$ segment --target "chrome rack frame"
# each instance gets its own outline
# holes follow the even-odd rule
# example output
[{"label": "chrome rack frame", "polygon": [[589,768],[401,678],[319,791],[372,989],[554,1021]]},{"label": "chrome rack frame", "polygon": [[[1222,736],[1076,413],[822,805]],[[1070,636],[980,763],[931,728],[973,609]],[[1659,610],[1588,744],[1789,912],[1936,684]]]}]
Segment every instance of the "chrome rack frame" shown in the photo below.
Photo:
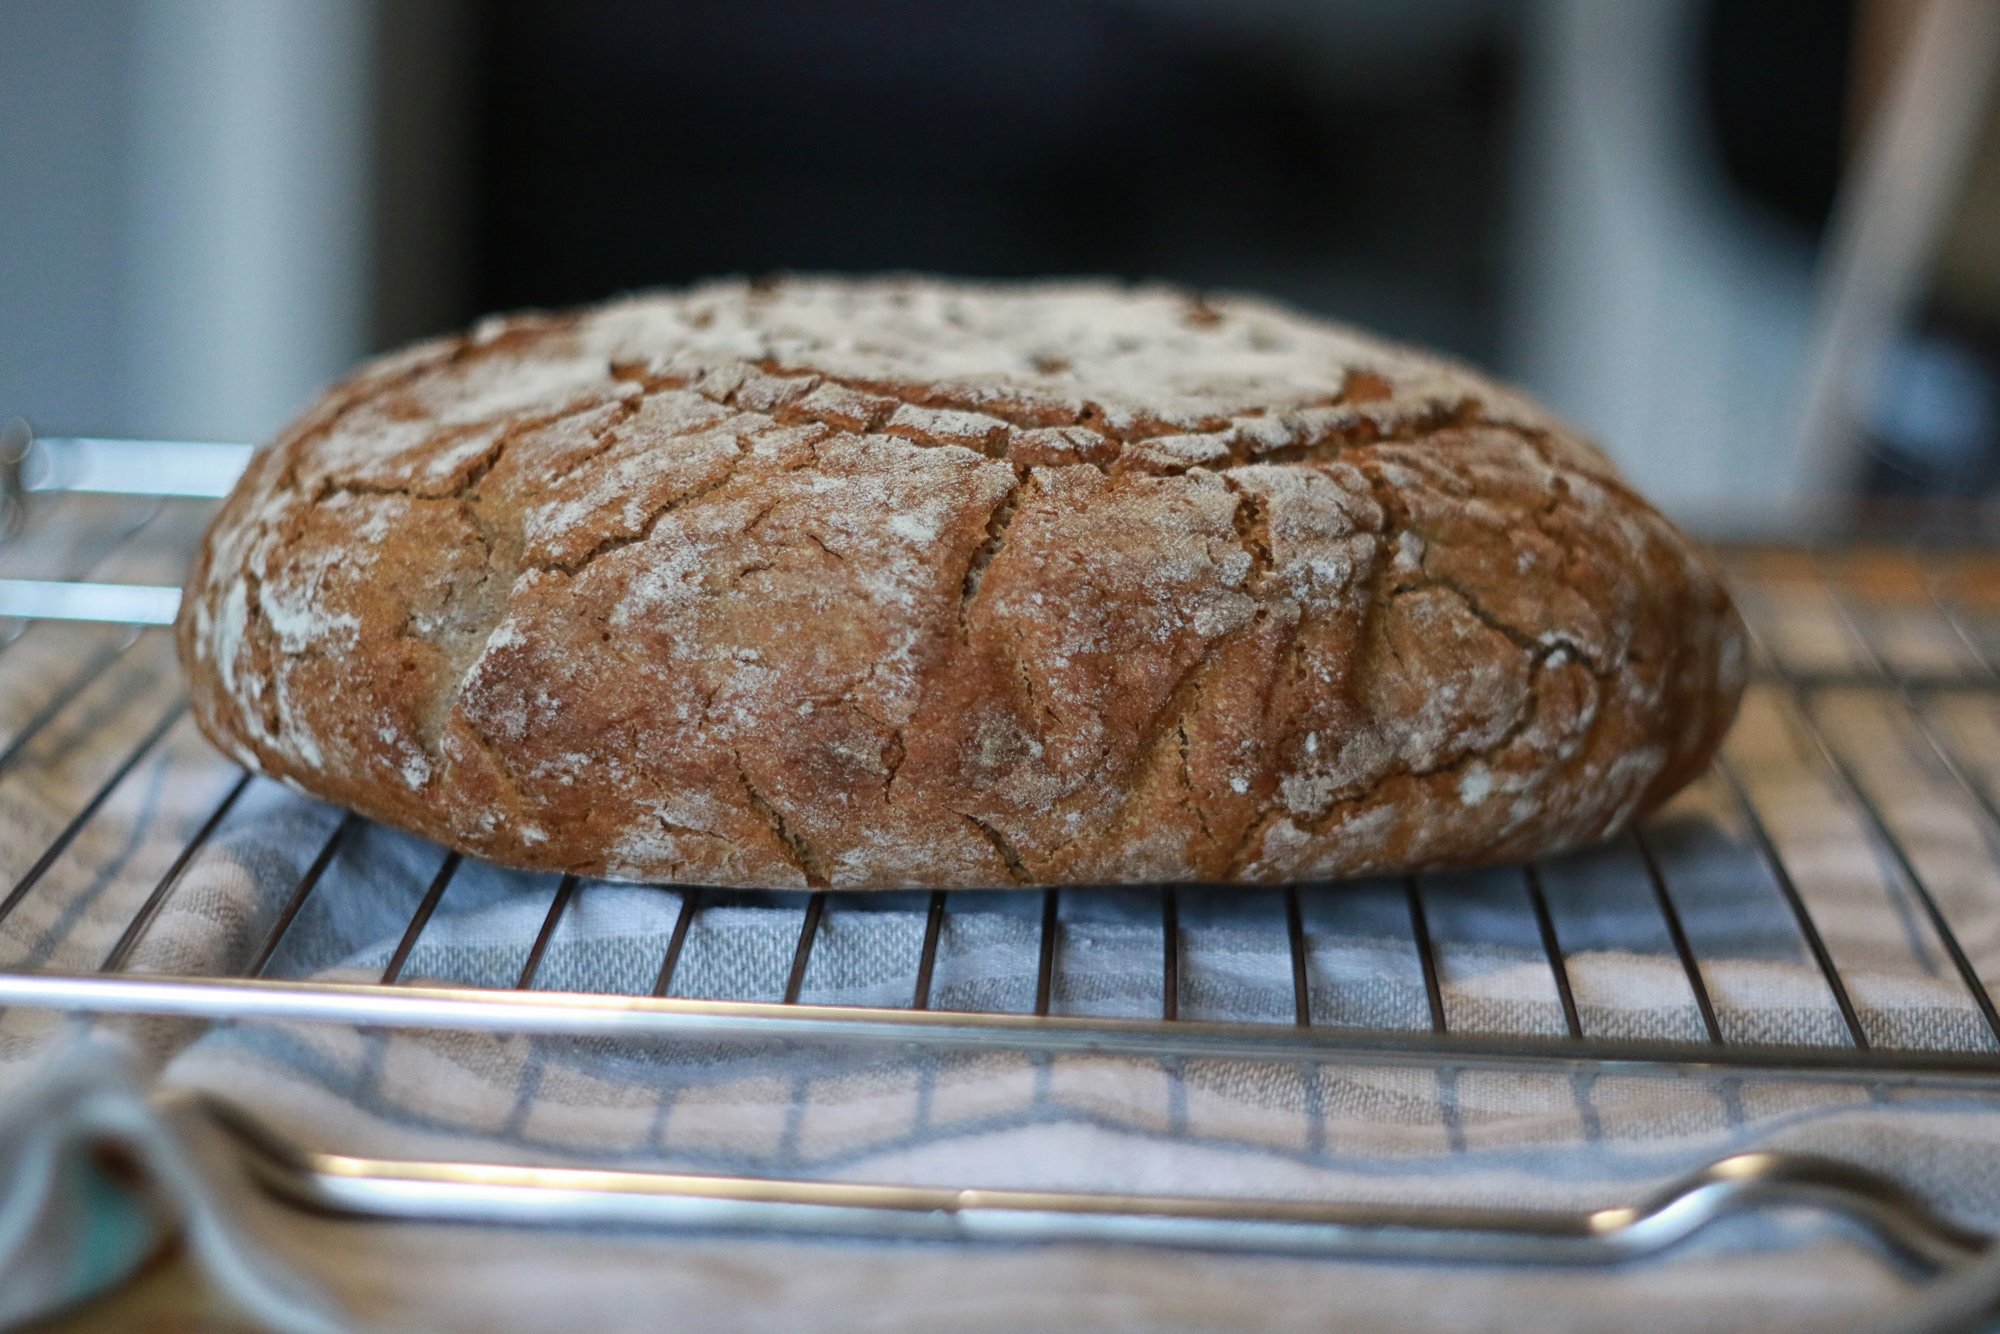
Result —
[{"label": "chrome rack frame", "polygon": [[283,1199],[329,1212],[448,1221],[513,1221],[538,1225],[626,1223],[803,1233],[1042,1243],[1114,1243],[1474,1263],[1613,1264],[1659,1255],[1731,1213],[1782,1207],[1819,1209],[1857,1223],[1920,1269],[1947,1269],[1980,1257],[1987,1241],[1940,1218],[1907,1192],[1834,1160],[1794,1154],[1750,1153],[1728,1157],[1668,1185],[1638,1205],[1577,1212],[1356,1205],[1073,1192],[937,1188],[370,1158],[302,1151],[229,1104],[203,1097],[192,1108],[222,1128],[245,1155],[254,1178]]},{"label": "chrome rack frame", "polygon": [[[1972,681],[1899,672],[1832,579],[1822,580],[1863,651],[1860,671],[1798,672],[1767,651],[1758,660],[1841,798],[1859,813],[1874,848],[1919,903],[1983,1025],[1975,1046],[1919,1051],[1874,1040],[1745,779],[1725,762],[1716,771],[1839,1014],[1847,1046],[1780,1046],[1731,1040],[1677,902],[1669,868],[1643,828],[1629,836],[1700,1018],[1699,1041],[1603,1037],[1587,1033],[1538,867],[1525,866],[1522,882],[1563,1019],[1561,1036],[1458,1032],[1451,1026],[1423,888],[1416,876],[1402,880],[1410,937],[1425,988],[1427,1029],[1397,1032],[1316,1021],[1298,889],[1281,891],[1293,997],[1290,1024],[1204,1023],[1183,1017],[1181,892],[1160,886],[1161,1011],[1155,1020],[1081,1018],[1052,1014],[1063,890],[1042,891],[1032,1013],[1000,1014],[935,1008],[932,986],[949,896],[932,893],[907,1008],[871,1008],[800,1003],[827,901],[824,893],[762,895],[774,910],[799,911],[797,941],[781,1001],[697,1000],[669,995],[695,919],[719,891],[685,887],[650,996],[629,997],[530,990],[580,882],[562,879],[512,990],[406,984],[402,970],[461,862],[446,855],[376,982],[342,983],[265,977],[289,929],[340,849],[365,822],[350,814],[324,839],[240,976],[198,977],[127,972],[136,944],[251,781],[244,773],[172,861],[94,973],[0,971],[0,1005],[97,1014],[312,1021],[358,1026],[622,1037],[840,1042],[1136,1055],[1165,1061],[1226,1056],[1306,1063],[1346,1056],[1430,1066],[1742,1074],[2000,1091],[2000,1014],[1943,904],[1819,719],[1819,699],[1832,689],[1889,691],[2000,846],[2000,805],[1923,709],[1932,692],[1971,688],[2000,692],[1994,645],[1933,581],[1927,586],[1934,611],[1978,666]],[[1547,1262],[1617,1261],[1654,1253],[1734,1209],[1804,1203],[1846,1214],[1919,1263],[1942,1267],[1984,1250],[1985,1240],[1947,1226],[1895,1186],[1836,1163],[1778,1153],[1727,1158],[1637,1206],[1570,1214],[837,1185],[819,1182],[376,1160],[307,1151],[283,1142],[236,1109],[207,1100],[199,1111],[229,1132],[267,1186],[298,1203],[377,1216],[555,1221],[621,1220],[1046,1240],[1080,1240]],[[18,424],[0,436],[0,536],[43,491],[212,499],[223,495],[250,453],[245,447],[72,439],[33,441]],[[145,630],[172,622],[179,591],[166,585],[0,578],[0,620],[84,619],[130,626],[133,636],[94,657],[0,752],[0,772]],[[22,903],[116,789],[183,715],[184,702],[166,710],[0,899],[0,921]]]}]

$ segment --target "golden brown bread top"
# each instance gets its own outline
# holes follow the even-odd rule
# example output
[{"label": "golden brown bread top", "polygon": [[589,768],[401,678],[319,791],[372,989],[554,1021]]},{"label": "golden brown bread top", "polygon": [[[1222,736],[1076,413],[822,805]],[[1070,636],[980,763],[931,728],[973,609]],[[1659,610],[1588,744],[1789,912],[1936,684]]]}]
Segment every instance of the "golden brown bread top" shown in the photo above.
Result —
[{"label": "golden brown bread top", "polygon": [[461,848],[522,865],[695,883],[875,886],[1306,878],[1525,855],[1594,838],[1687,781],[1719,741],[1742,683],[1742,630],[1709,565],[1588,446],[1518,397],[1460,368],[1248,300],[1205,300],[1165,288],[790,279],[770,284],[718,283],[565,315],[513,317],[373,363],[331,391],[260,456],[217,520],[192,575],[179,632],[202,726],[251,766]]}]

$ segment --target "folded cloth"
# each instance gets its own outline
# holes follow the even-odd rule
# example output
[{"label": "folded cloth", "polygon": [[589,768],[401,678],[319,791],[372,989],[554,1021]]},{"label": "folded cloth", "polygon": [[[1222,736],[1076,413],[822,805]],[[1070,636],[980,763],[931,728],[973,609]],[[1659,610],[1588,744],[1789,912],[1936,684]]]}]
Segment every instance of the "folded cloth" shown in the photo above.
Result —
[{"label": "folded cloth", "polygon": [[204,1166],[133,1080],[122,1052],[106,1042],[83,1042],[0,1105],[0,1328],[49,1316],[123,1283],[177,1235],[243,1313],[278,1334],[323,1334],[343,1328],[342,1320],[315,1289],[269,1258],[227,1214],[215,1174]]},{"label": "folded cloth", "polygon": [[[359,1030],[326,1024],[117,1022],[148,1088],[226,1097],[309,1147],[380,1156],[645,1168],[862,1181],[1575,1209],[1634,1202],[1691,1168],[1752,1146],[1823,1152],[1886,1173],[1966,1227],[2000,1233],[2000,1101],[1986,1086],[1670,1069],[1419,1063],[1353,1054],[1308,1062],[937,1051]],[[1685,1329],[1877,1327],[1897,1317],[1916,1281],[1836,1222],[1785,1212],[1730,1220],[1667,1259],[1611,1271],[1188,1254],[1085,1245],[1045,1248],[421,1226],[365,1227],[299,1214],[247,1193],[228,1202],[261,1256],[313,1279],[351,1325],[463,1330],[657,1327],[664,1312],[694,1328],[1260,1328]],[[98,968],[163,876],[175,876],[124,966],[173,973],[238,973],[259,955],[295,888],[344,824],[340,813],[238,774],[177,723],[0,926],[0,967]],[[1847,1027],[1725,782],[1709,777],[1649,828],[1648,839],[1544,863],[1538,878],[1582,1030],[1593,1035],[1701,1039],[1704,1019],[1654,901],[1645,855],[1662,861],[1726,1038],[1840,1045]],[[1753,695],[1730,754],[1811,900],[1864,1032],[1879,1045],[1975,1048],[1982,1021],[1921,913],[1764,695]],[[346,827],[268,963],[268,976],[373,980],[400,954],[403,980],[518,986],[559,883],[467,861],[445,882],[442,850],[362,823]],[[1443,1011],[1453,1031],[1562,1034],[1567,1021],[1521,870],[1422,879]],[[1403,884],[1375,883],[1301,892],[1314,1023],[1427,1030],[1433,1016]],[[1180,894],[1178,1013],[1189,1018],[1291,1024],[1294,993],[1279,894]],[[1860,700],[1834,720],[1882,784],[1888,814],[1950,908],[1978,968],[1996,973],[2000,910],[1979,826],[1937,797],[1938,777],[1871,738],[1876,704]],[[1066,892],[1051,997],[1056,1013],[1155,1018],[1166,1004],[1157,895]],[[535,988],[635,994],[651,990],[685,898],[667,890],[584,882],[526,981]],[[908,1006],[927,909],[921,895],[827,900],[801,1000]],[[1026,1012],[1035,1003],[1039,897],[953,894],[932,979],[933,1006]],[[691,920],[671,994],[778,1000],[795,956],[804,900],[713,893]],[[0,1016],[0,1064],[60,1071],[73,1026],[21,1009]],[[34,1233],[70,1258],[88,1253],[86,1214],[74,1210]],[[122,1273],[153,1236],[136,1223],[103,1275]],[[142,713],[148,697],[134,685],[103,704]],[[407,939],[418,904],[443,883],[427,925]],[[43,1305],[77,1289],[73,1277],[36,1290]],[[176,870],[178,851],[205,828],[201,850]],[[196,1248],[203,1263],[231,1263],[220,1244]],[[52,779],[36,791],[57,812],[65,801]]]},{"label": "folded cloth", "polygon": [[[1910,1302],[1904,1276],[1846,1231],[1815,1217],[1783,1213],[1726,1220],[1667,1258],[1621,1269],[1456,1266],[1143,1251],[1108,1246],[1020,1247],[717,1236],[655,1236],[626,1229],[546,1231],[438,1225],[358,1226],[295,1211],[252,1193],[227,1159],[227,1145],[197,1122],[163,1116],[95,1043],[46,1068],[42,1085],[0,1111],[0,1296],[0,1326],[45,1315],[130,1273],[178,1224],[195,1259],[258,1327],[282,1331],[344,1329],[652,1329],[669,1322],[702,1329],[1325,1329],[1331,1318],[1350,1329],[1596,1330],[1612,1319],[1636,1329],[1917,1330],[1976,1328],[2000,1283],[1989,1262]],[[534,1099],[576,1093],[585,1062],[545,1062]],[[1898,1125],[1895,1113],[1826,1128],[1829,1138],[1852,1148]],[[1117,1137],[1059,1147],[1055,1156],[1082,1169],[1092,1150],[1121,1151]],[[1216,1186],[1239,1185],[1226,1159],[1179,1176],[1212,1174]],[[778,1103],[750,1098],[741,1107],[750,1122],[770,1116]],[[429,1136],[407,1124],[392,1137],[410,1148]],[[1014,1140],[993,1147],[1039,1149]],[[508,1135],[480,1139],[496,1149]]]}]

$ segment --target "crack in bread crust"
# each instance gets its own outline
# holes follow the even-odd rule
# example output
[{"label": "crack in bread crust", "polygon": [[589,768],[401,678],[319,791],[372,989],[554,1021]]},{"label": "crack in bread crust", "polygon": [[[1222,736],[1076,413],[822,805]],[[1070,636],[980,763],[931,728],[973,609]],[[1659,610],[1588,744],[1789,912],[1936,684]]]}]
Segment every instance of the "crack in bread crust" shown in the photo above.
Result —
[{"label": "crack in bread crust", "polygon": [[1011,883],[1018,885],[1032,885],[1038,883],[1037,878],[1028,870],[1020,853],[998,829],[979,817],[965,812],[958,812],[960,818],[973,827],[981,837],[988,841],[999,856]]},{"label": "crack in bread crust", "polygon": [[532,567],[548,572],[574,576],[583,572],[596,560],[609,553],[646,542],[663,519],[675,511],[702,501],[726,486],[734,479],[735,469],[733,465],[722,477],[663,503],[646,514],[636,530],[629,534],[608,537],[592,546],[579,557],[565,562],[560,561]]},{"label": "crack in bread crust", "polygon": [[1692,775],[1718,742],[1741,686],[1742,629],[1713,569],[1587,445],[1539,410],[1470,371],[1250,301],[1101,286],[988,287],[899,280],[717,284],[564,316],[505,319],[365,366],[282,433],[218,515],[192,573],[178,632],[201,727],[245,762],[363,812],[511,864],[641,879],[848,888],[1182,880],[1273,881],[1469,863],[1566,847],[1619,826]]},{"label": "crack in bread crust", "polygon": [[731,752],[738,778],[751,809],[764,821],[788,859],[808,885],[814,888],[825,888],[829,882],[819,857],[806,840],[788,824],[785,818],[751,779],[744,767],[740,754]]},{"label": "crack in bread crust", "polygon": [[1004,543],[1007,529],[1020,505],[1023,491],[1032,477],[1032,470],[1024,469],[1014,484],[988,515],[985,527],[985,539],[974,551],[967,563],[960,585],[960,594],[957,609],[957,623],[961,639],[967,635],[969,622],[985,572]]}]

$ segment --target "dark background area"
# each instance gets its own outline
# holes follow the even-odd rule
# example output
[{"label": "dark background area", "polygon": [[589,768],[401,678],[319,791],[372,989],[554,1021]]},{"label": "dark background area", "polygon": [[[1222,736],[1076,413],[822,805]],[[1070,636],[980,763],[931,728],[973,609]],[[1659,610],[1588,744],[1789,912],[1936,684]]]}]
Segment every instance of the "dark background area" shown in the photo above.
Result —
[{"label": "dark background area", "polygon": [[[1499,358],[1517,26],[1500,6],[1418,63],[1325,76],[1340,53],[1301,49],[1318,36],[1226,22],[1219,12],[1083,0],[1017,0],[1002,6],[752,0],[729,5],[617,1],[577,6],[510,0],[477,11],[470,280],[462,313],[596,300],[606,293],[739,271],[915,269],[995,278],[1094,272],[1262,291],[1491,364]],[[1823,226],[1839,171],[1851,25],[1845,7],[1820,0],[1715,0],[1704,7],[1701,48],[1706,125],[1729,181],[1747,203],[1809,237]]]},{"label": "dark background area", "polygon": [[1039,0],[987,6],[757,0],[725,6],[621,2],[573,8],[513,0],[481,13],[473,309],[568,303],[614,291],[729,272],[902,268],[995,277],[1095,272],[1267,290],[1450,343],[1471,354],[1490,353],[1498,283],[1507,99],[1504,26],[1498,23],[1418,83],[1332,88],[1281,37],[1149,7]]},{"label": "dark background area", "polygon": [[1853,431],[1809,427],[1799,405],[1825,309],[1820,250],[1844,170],[1909,47],[1919,0],[739,0],[0,0],[0,187],[9,203],[0,261],[0,406],[45,432],[261,440],[358,358],[510,308],[570,305],[721,274],[902,269],[1002,278],[1099,273],[1253,292],[1470,360],[1514,381],[1603,442],[1635,483],[1683,520],[1718,531],[1797,522],[1830,491],[1987,493],[2000,470],[2000,109],[1988,121],[1914,310],[1840,406]]}]

